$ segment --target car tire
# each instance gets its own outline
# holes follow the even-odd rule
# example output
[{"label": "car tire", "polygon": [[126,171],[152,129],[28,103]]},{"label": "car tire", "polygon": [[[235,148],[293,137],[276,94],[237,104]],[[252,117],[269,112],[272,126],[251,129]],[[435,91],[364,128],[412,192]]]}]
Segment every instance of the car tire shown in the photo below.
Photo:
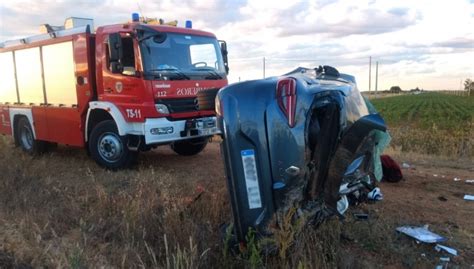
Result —
[{"label": "car tire", "polygon": [[207,89],[209,90],[204,90],[197,93],[197,98],[199,110],[215,110],[215,99],[219,89]]},{"label": "car tire", "polygon": [[37,155],[41,154],[45,152],[47,148],[47,142],[36,140],[34,136],[33,130],[29,121],[26,117],[21,117],[18,122],[16,126],[15,139],[20,147],[21,147],[23,151],[31,155]]},{"label": "car tire", "polygon": [[114,170],[126,168],[130,167],[136,160],[138,155],[138,151],[130,151],[127,146],[128,138],[127,136],[120,136],[118,132],[116,124],[113,120],[107,120],[97,124],[93,129],[91,133],[88,146],[91,157],[95,160],[97,164],[108,169]]},{"label": "car tire", "polygon": [[201,152],[206,146],[208,142],[209,138],[205,137],[206,138],[196,138],[185,140],[173,142],[171,145],[172,150],[176,153],[183,156],[190,156],[195,155]]}]

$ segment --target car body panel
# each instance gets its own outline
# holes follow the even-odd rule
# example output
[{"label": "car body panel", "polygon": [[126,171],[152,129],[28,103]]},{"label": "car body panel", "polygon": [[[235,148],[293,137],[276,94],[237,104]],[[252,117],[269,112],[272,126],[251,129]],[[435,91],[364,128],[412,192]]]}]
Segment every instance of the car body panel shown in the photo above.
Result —
[{"label": "car body panel", "polygon": [[[268,224],[276,214],[284,213],[291,207],[305,208],[314,211],[309,205],[321,199],[329,208],[335,208],[340,197],[339,192],[340,185],[357,170],[358,177],[370,175],[372,168],[372,153],[376,142],[373,134],[374,130],[385,131],[385,125],[382,118],[376,114],[370,114],[363,98],[357,88],[354,77],[343,74],[336,76],[329,74],[319,74],[313,69],[298,69],[283,76],[232,84],[220,90],[217,97],[221,111],[218,120],[223,136],[222,150],[225,164],[229,190],[234,217],[234,228],[238,238],[243,241],[250,228],[263,235],[269,234]],[[296,105],[294,126],[290,126],[286,117],[277,103],[276,89],[279,79],[292,78],[296,83]],[[249,179],[248,164],[255,165],[257,176],[250,176],[251,180],[257,180],[259,194],[254,193],[254,184]],[[356,167],[352,167],[352,173],[345,173],[357,158]]]}]

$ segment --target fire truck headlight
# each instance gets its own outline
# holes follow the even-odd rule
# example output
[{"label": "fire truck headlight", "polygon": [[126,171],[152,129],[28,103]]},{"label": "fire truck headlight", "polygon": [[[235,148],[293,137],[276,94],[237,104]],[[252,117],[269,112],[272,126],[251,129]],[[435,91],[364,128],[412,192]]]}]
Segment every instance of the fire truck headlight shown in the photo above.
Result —
[{"label": "fire truck headlight", "polygon": [[162,104],[156,104],[155,107],[157,111],[158,112],[162,114],[169,114],[169,111],[166,105]]}]

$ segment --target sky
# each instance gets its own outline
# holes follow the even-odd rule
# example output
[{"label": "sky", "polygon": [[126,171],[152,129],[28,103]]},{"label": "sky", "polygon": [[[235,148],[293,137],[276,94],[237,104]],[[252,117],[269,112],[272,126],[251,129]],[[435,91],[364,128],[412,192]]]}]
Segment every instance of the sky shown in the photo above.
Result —
[{"label": "sky", "polygon": [[474,0],[370,0],[366,1],[350,0],[296,0],[290,1],[268,0],[179,0],[148,1],[142,0],[15,0],[0,0],[0,42],[7,40],[38,34],[40,24],[62,25],[65,18],[73,16],[92,18],[96,26],[130,21],[131,13],[136,12],[147,17],[162,18],[166,21],[177,20],[182,27],[186,20],[192,20],[194,28],[211,32],[228,43],[230,72],[228,81],[233,82],[263,78],[263,65],[265,61],[265,77],[278,76],[294,69],[299,66],[313,68],[322,65],[334,65],[340,72],[355,75],[360,90],[369,90],[369,57],[372,57],[372,74],[371,89],[375,90],[375,63],[378,62],[378,90],[384,90],[396,85],[406,90],[417,87],[429,90],[460,90],[461,82],[468,78],[474,79]]}]

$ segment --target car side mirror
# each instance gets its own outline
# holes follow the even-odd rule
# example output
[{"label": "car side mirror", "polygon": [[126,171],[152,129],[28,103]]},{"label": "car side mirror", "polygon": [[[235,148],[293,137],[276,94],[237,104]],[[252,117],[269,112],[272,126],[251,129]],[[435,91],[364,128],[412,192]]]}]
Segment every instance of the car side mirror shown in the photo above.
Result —
[{"label": "car side mirror", "polygon": [[121,64],[123,56],[123,52],[122,41],[121,37],[119,33],[113,33],[109,35],[108,40],[108,49],[110,66],[110,70],[114,73],[121,73],[123,68],[122,64]]},{"label": "car side mirror", "polygon": [[221,40],[219,40],[221,51],[223,59],[226,72],[227,75],[229,72],[228,55],[227,45],[225,41]]}]

